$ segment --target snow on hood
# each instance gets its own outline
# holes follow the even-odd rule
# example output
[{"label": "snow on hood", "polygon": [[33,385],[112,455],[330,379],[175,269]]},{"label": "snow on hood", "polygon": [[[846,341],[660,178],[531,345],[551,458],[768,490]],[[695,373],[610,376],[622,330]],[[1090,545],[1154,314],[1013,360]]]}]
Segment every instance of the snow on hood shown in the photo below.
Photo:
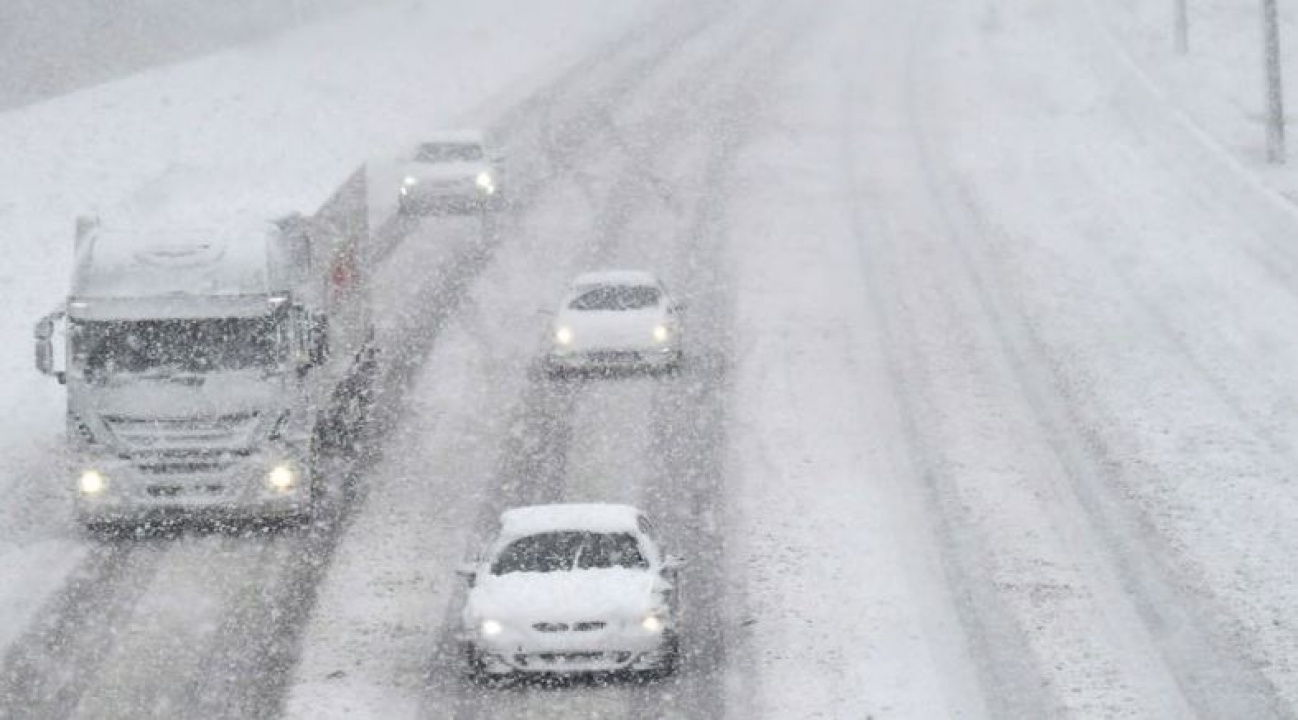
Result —
[{"label": "snow on hood", "polygon": [[657,577],[651,571],[620,568],[607,568],[544,573],[513,573],[502,575],[480,574],[478,584],[470,592],[465,614],[471,618],[487,618],[509,623],[526,624],[543,621],[572,622],[623,618],[629,620],[638,619],[652,608]]},{"label": "snow on hood", "polygon": [[146,375],[118,375],[110,378],[107,385],[90,385],[95,411],[103,415],[137,418],[203,418],[266,411],[282,401],[283,396],[279,379],[265,376],[258,370],[198,374],[178,373],[169,377],[153,377]]},{"label": "snow on hood", "polygon": [[450,180],[468,178],[475,178],[481,172],[493,172],[492,166],[488,162],[476,161],[472,162],[460,162],[426,163],[412,162],[405,164],[402,168],[405,177],[413,177],[423,180]]},{"label": "snow on hood", "polygon": [[573,345],[581,348],[614,347],[636,347],[653,345],[653,327],[666,322],[666,314],[659,305],[642,309],[614,311],[564,311],[557,316],[556,325],[569,327],[573,334]]}]

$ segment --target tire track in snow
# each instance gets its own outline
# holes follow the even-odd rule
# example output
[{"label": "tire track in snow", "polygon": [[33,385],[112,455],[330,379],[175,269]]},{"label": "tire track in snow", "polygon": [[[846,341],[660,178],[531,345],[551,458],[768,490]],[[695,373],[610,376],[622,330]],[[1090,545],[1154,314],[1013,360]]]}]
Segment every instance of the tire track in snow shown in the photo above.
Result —
[{"label": "tire track in snow", "polygon": [[[606,263],[629,241],[627,227],[678,196],[672,183],[657,176],[654,169],[694,138],[707,150],[722,149],[707,159],[700,183],[707,190],[693,199],[686,232],[675,234],[676,253],[694,253],[696,243],[717,245],[718,239],[709,237],[722,211],[723,170],[728,170],[738,146],[737,119],[749,106],[735,109],[732,96],[754,80],[758,69],[769,69],[777,53],[768,47],[759,66],[742,52],[760,44],[749,28],[706,63],[712,72],[695,74],[675,97],[697,109],[694,117],[671,105],[653,121],[635,123],[673,141],[670,145],[655,144],[648,155],[637,151],[637,143],[621,139],[615,122],[608,125],[614,141],[626,158],[618,183],[597,215],[593,241],[583,253],[594,266]],[[482,535],[493,525],[500,511],[508,506],[565,500],[562,470],[566,464],[570,426],[555,434],[556,391],[566,420],[580,396],[593,392],[596,401],[599,379],[555,382],[538,377],[531,380],[521,415],[511,426],[529,428],[511,433],[492,501],[482,510],[477,524]],[[719,716],[723,701],[720,683],[707,682],[724,664],[721,633],[708,634],[708,649],[687,664],[687,672],[706,671],[709,675],[693,678],[687,686],[630,686],[629,692],[606,695],[599,686],[576,685],[591,692],[583,698],[601,706],[626,706],[626,711],[664,717],[701,712],[706,716]],[[717,502],[722,417],[717,402],[707,402],[679,413],[697,431],[701,415],[712,433],[694,436],[686,452],[674,456],[681,462],[699,461],[689,472],[670,471],[672,492],[708,473],[708,480],[690,488],[691,509]],[[514,689],[484,691],[470,687],[458,697],[456,717],[501,717],[512,712],[525,715],[538,696]],[[437,665],[454,665],[457,658],[452,637],[463,598],[458,597],[450,603],[443,624],[447,634],[438,653]],[[654,384],[654,397],[675,396],[684,377]],[[540,482],[519,485],[529,468],[538,468],[537,457],[542,458]],[[658,446],[681,438],[667,439],[660,414],[654,412]],[[714,605],[699,612],[700,619],[721,616],[722,609]],[[548,439],[561,443],[550,452],[536,452]],[[715,584],[723,586],[719,553],[712,553],[717,560]],[[738,81],[732,79],[727,63],[740,66]],[[708,391],[687,394],[693,400],[708,398]],[[681,124],[680,130],[662,130],[668,121]],[[434,685],[457,682],[434,677]],[[710,87],[721,87],[721,95],[710,95]],[[720,599],[700,594],[706,604]],[[660,487],[644,489],[649,497]],[[697,545],[701,551],[716,539]],[[719,119],[708,114],[726,111]],[[707,98],[698,109],[696,98]]]},{"label": "tire track in snow", "polygon": [[963,188],[943,180],[938,140],[928,134],[923,119],[932,115],[920,102],[919,49],[916,45],[908,66],[910,124],[928,195],[946,232],[940,237],[959,259],[968,285],[997,340],[1029,409],[1042,429],[1041,434],[1069,486],[1068,501],[1083,509],[1085,532],[1096,540],[1101,560],[1115,573],[1130,608],[1109,610],[1114,617],[1129,615],[1143,626],[1144,642],[1153,642],[1180,698],[1161,698],[1181,713],[1192,712],[1199,717],[1289,717],[1292,712],[1283,706],[1270,682],[1219,632],[1219,611],[1195,596],[1178,575],[1164,540],[1150,534],[1120,497],[1114,497],[1113,455],[1096,429],[1088,425],[1071,402],[1058,363],[1036,327],[1019,319],[1023,315],[991,279],[998,231]]}]

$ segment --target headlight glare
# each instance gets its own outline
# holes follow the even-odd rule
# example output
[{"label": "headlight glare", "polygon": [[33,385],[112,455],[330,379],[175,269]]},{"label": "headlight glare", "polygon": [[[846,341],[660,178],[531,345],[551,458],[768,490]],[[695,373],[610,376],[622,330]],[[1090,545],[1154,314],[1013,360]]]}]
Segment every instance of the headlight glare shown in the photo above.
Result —
[{"label": "headlight glare", "polygon": [[658,633],[662,632],[664,628],[664,624],[661,618],[656,615],[648,615],[643,619],[641,624],[644,630],[651,633]]},{"label": "headlight glare", "polygon": [[497,621],[488,619],[483,621],[480,625],[481,633],[486,636],[494,636],[500,634],[503,630],[502,624]]},{"label": "headlight glare", "polygon": [[574,335],[571,329],[566,326],[559,326],[555,332],[555,342],[560,345],[568,345],[572,343]]},{"label": "headlight glare", "polygon": [[494,192],[495,188],[494,180],[491,174],[484,170],[477,175],[475,181],[477,186],[488,193]]},{"label": "headlight glare", "polygon": [[652,333],[655,341],[661,343],[667,342],[670,338],[671,334],[670,330],[666,325],[660,324],[654,327]]},{"label": "headlight glare", "polygon": [[418,178],[412,176],[408,176],[403,179],[403,185],[407,187],[417,185],[419,181]]},{"label": "headlight glare", "polygon": [[106,479],[99,471],[92,469],[87,469],[81,473],[78,479],[78,488],[81,493],[87,495],[94,495],[103,492],[106,487]]},{"label": "headlight glare", "polygon": [[293,487],[296,482],[296,474],[288,465],[277,465],[268,472],[267,479],[267,483],[273,488],[277,490],[284,491]]}]

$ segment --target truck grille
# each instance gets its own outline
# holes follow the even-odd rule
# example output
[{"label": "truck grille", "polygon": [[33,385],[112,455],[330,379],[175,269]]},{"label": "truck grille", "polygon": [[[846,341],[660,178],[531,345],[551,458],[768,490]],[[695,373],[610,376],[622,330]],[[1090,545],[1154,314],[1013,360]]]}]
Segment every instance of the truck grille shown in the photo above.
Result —
[{"label": "truck grille", "polygon": [[249,412],[198,418],[168,419],[156,418],[139,418],[117,415],[104,416],[103,420],[108,429],[128,451],[160,452],[180,450],[237,450],[249,447],[257,426],[259,413]]}]

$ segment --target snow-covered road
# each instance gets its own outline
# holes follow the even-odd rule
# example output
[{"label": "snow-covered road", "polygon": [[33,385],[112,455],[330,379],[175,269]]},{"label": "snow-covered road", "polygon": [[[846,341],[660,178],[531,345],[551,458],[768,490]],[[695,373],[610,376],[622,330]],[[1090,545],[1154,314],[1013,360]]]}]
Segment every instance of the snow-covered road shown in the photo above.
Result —
[{"label": "snow-covered road", "polygon": [[[103,544],[83,539],[63,520],[34,524],[13,508],[0,512],[0,549],[32,588],[0,595],[24,620],[1,624],[0,717],[247,717],[1076,718],[1293,717],[1298,711],[1298,584],[1289,568],[1298,547],[1291,490],[1298,414],[1298,254],[1290,250],[1298,214],[1248,166],[1168,103],[1090,3],[856,0],[662,3],[624,36],[615,17],[557,78],[460,117],[495,128],[507,142],[518,202],[495,224],[440,218],[385,224],[381,328],[384,377],[368,455],[349,469],[355,490],[338,524],[266,537],[195,533]],[[452,640],[463,590],[453,571],[506,506],[560,500],[633,502],[656,516],[686,559],[683,671],[663,683],[481,688],[462,679]],[[688,304],[689,367],[679,376],[549,380],[534,372],[548,309],[572,274],[606,265],[655,269]],[[56,448],[56,436],[15,430],[5,441],[19,496],[53,515],[63,504],[25,475]]]}]

